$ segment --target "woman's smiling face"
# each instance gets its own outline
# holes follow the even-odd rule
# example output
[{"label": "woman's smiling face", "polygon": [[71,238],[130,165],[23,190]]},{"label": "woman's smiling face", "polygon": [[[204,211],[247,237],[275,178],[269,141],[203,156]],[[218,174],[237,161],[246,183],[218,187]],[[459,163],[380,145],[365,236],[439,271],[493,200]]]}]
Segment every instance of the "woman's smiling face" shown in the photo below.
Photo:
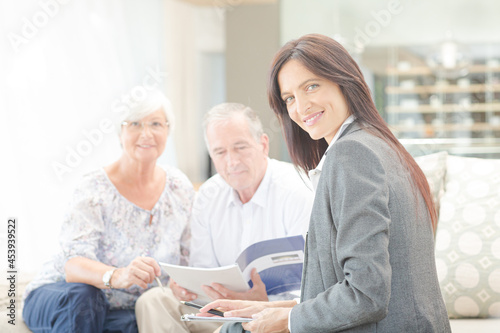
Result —
[{"label": "woman's smiling face", "polygon": [[162,110],[158,110],[137,121],[129,121],[130,124],[140,125],[138,126],[123,126],[120,138],[125,154],[132,159],[141,162],[156,161],[161,155],[165,148],[169,129],[167,125],[160,128],[157,126],[153,128],[151,124],[164,124],[167,122],[165,114]]},{"label": "woman's smiling face", "polygon": [[329,144],[342,124],[350,115],[346,101],[338,85],[326,79],[320,77],[311,72],[297,60],[292,59],[283,65],[278,75],[278,83],[280,88],[281,96],[286,105],[290,118],[309,134],[313,140],[318,140],[324,137]]}]

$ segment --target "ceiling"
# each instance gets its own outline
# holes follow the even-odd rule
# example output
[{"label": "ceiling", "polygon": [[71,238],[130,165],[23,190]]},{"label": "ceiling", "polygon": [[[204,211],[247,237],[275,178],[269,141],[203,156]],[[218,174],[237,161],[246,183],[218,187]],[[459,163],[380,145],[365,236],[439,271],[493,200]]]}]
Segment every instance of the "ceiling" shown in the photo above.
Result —
[{"label": "ceiling", "polygon": [[181,0],[181,1],[193,4],[193,5],[211,7],[232,7],[240,5],[254,5],[258,4],[275,3],[279,0]]}]

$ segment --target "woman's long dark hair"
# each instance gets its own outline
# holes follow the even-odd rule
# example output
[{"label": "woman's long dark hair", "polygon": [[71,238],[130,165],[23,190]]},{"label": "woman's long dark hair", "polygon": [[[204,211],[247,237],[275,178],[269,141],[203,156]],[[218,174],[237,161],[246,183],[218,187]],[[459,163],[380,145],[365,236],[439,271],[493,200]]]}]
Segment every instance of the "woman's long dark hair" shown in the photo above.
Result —
[{"label": "woman's long dark hair", "polygon": [[311,72],[334,83],[339,86],[348,106],[349,112],[354,115],[361,126],[366,130],[388,143],[398,154],[412,176],[414,183],[419,191],[423,196],[431,218],[432,224],[435,228],[437,221],[437,215],[428,183],[424,174],[413,158],[406,150],[390,130],[376,108],[371,97],[370,92],[359,67],[342,45],[327,36],[316,34],[310,34],[289,42],[282,47],[274,57],[269,75],[268,88],[268,97],[269,103],[281,123],[292,162],[297,166],[306,171],[313,169],[317,166],[328,146],[325,139],[313,140],[306,131],[302,130],[289,116],[286,105],[282,99],[278,79],[278,75],[283,65],[292,59],[298,61]]}]

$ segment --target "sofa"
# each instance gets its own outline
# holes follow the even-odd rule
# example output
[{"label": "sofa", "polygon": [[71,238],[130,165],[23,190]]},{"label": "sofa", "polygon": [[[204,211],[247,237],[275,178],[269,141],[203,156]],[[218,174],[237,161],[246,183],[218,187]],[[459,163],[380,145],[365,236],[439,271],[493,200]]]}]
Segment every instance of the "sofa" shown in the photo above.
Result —
[{"label": "sofa", "polygon": [[[445,152],[440,152],[415,158],[427,178],[435,203],[439,209],[439,218],[437,226],[435,247],[436,265],[442,293],[449,315],[453,333],[500,333],[500,160],[463,157],[449,155]],[[21,312],[18,307],[15,327],[7,323],[6,308],[9,300],[5,297],[7,293],[7,280],[0,282],[0,314],[3,319],[0,323],[0,332],[30,332],[21,319]],[[20,273],[17,288],[18,292],[22,293],[23,289],[32,276]]]},{"label": "sofa", "polygon": [[465,157],[448,155],[445,151],[433,154],[417,157],[417,162],[427,177],[439,215],[436,233],[435,246],[436,267],[442,293],[451,322],[452,331],[457,333],[466,332],[480,333],[485,332],[500,332],[500,160]]}]

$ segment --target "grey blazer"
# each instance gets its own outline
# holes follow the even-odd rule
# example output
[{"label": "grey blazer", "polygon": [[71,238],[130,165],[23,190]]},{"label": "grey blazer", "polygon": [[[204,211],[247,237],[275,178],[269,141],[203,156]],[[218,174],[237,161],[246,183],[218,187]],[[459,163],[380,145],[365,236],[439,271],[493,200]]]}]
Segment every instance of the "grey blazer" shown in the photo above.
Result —
[{"label": "grey blazer", "polygon": [[397,155],[385,142],[366,131],[355,121],[345,130],[343,134],[327,153],[318,185],[307,238],[302,282],[301,303],[292,309],[290,317],[292,333],[337,332],[451,332],[448,317],[439,287],[435,265],[433,234],[428,211],[421,195],[410,183],[409,173],[401,164]]}]

